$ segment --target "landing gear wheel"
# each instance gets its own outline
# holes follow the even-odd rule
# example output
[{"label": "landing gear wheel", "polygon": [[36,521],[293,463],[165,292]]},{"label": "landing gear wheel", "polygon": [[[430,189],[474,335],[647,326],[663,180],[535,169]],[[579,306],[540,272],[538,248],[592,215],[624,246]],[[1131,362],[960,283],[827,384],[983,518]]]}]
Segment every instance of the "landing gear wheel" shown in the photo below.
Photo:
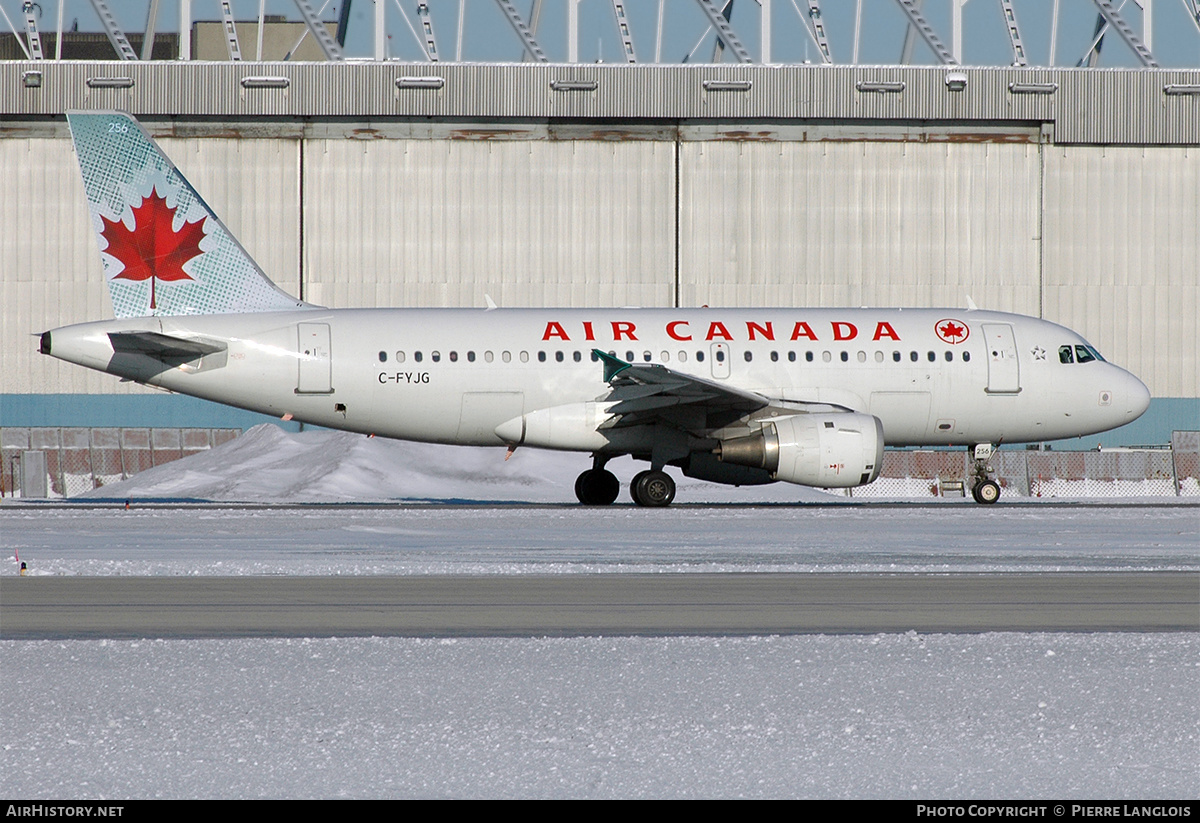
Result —
[{"label": "landing gear wheel", "polygon": [[654,507],[664,507],[669,505],[675,497],[676,487],[672,478],[664,472],[657,470],[649,470],[638,473],[631,482],[630,487],[631,496],[635,503],[641,506]]},{"label": "landing gear wheel", "polygon": [[977,503],[986,505],[996,503],[1001,495],[1001,490],[999,484],[991,480],[987,480],[976,484],[972,488],[972,496]]},{"label": "landing gear wheel", "polygon": [[612,504],[619,494],[620,484],[615,475],[605,469],[591,469],[583,472],[579,475],[575,483],[575,491],[578,501],[585,505],[603,506]]}]

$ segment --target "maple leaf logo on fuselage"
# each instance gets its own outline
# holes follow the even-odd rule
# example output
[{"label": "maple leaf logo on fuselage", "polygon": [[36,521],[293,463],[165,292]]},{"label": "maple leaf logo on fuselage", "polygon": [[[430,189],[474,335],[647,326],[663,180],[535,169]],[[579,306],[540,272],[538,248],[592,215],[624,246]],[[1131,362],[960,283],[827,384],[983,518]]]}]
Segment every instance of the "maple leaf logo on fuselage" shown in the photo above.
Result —
[{"label": "maple leaf logo on fuselage", "polygon": [[198,245],[207,234],[203,229],[206,218],[182,225],[178,231],[172,229],[177,208],[169,208],[155,186],[154,192],[133,209],[134,228],[131,232],[120,219],[113,221],[101,215],[104,227],[101,233],[108,244],[104,252],[120,261],[125,268],[112,279],[125,279],[133,281],[151,280],[151,310],[156,308],[155,283],[159,280],[169,281],[194,280],[183,269],[184,264],[203,253]]},{"label": "maple leaf logo on fuselage", "polygon": [[944,342],[950,344],[956,344],[964,342],[969,336],[970,332],[966,324],[950,319],[944,319],[935,324],[935,331],[938,337]]}]

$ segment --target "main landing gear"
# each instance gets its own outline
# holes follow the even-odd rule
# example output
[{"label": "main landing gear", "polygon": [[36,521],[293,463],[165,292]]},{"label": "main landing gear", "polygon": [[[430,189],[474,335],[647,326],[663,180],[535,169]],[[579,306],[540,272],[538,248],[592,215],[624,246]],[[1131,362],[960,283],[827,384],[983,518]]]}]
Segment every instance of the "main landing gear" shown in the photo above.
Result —
[{"label": "main landing gear", "polygon": [[630,484],[630,491],[632,499],[640,506],[655,507],[666,507],[675,499],[676,487],[672,477],[660,470],[647,470],[636,474]]},{"label": "main landing gear", "polygon": [[[581,473],[575,483],[575,493],[580,503],[591,506],[604,506],[612,504],[619,494],[620,484],[615,475],[603,468],[603,464],[598,459],[592,468]],[[675,481],[663,471],[653,469],[640,472],[630,482],[630,493],[634,502],[641,506],[652,507],[666,507],[673,501],[676,493]]]},{"label": "main landing gear", "polygon": [[620,484],[615,475],[605,469],[598,467],[581,472],[575,483],[575,493],[580,503],[593,506],[604,506],[612,504],[619,494]]},{"label": "main landing gear", "polygon": [[971,471],[972,481],[971,485],[972,497],[979,504],[989,505],[997,502],[1001,494],[1001,488],[994,478],[994,473],[989,463],[995,447],[990,444],[978,444],[972,449],[973,465]]}]

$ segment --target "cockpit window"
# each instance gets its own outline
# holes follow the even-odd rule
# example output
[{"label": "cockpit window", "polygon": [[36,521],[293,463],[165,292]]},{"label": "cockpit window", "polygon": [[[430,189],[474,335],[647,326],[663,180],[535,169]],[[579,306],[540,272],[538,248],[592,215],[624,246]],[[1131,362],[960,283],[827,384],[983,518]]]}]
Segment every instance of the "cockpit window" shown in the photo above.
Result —
[{"label": "cockpit window", "polygon": [[1094,347],[1084,344],[1077,344],[1073,345],[1064,345],[1059,347],[1059,354],[1060,362],[1065,364],[1078,363],[1085,363],[1097,361],[1102,362],[1106,362],[1104,359]]}]

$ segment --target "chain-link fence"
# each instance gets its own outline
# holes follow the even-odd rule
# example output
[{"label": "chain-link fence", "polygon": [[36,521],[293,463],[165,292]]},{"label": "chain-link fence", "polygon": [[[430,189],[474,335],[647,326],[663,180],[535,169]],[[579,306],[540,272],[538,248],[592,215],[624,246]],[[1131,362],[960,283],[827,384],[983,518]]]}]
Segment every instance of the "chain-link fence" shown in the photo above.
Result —
[{"label": "chain-link fence", "polygon": [[[51,497],[70,497],[124,479],[139,472],[222,444],[240,435],[240,429],[145,428],[89,428],[13,427],[0,429],[0,496],[21,496],[22,459],[45,468],[44,486]],[[1042,498],[1104,498],[1148,496],[1200,496],[1200,432],[1174,432],[1170,448],[1073,451],[1000,450],[994,454],[990,463],[1006,496]],[[850,490],[851,497],[890,498],[964,497],[970,494],[972,462],[966,450],[886,450],[883,469],[875,483]],[[26,456],[31,452],[45,455],[32,462]]]},{"label": "chain-link fence", "polygon": [[[1170,448],[1139,448],[1081,451],[999,450],[992,455],[991,466],[1005,495],[1039,498],[1106,498],[1152,496],[1200,496],[1200,432],[1175,432]],[[886,451],[881,476],[871,485],[851,490],[853,497],[958,497],[970,494],[972,461],[964,449],[952,451]]]},{"label": "chain-link fence", "polygon": [[42,453],[47,477],[45,487],[50,497],[70,497],[124,479],[143,470],[213,448],[235,438],[241,433],[241,429],[7,427],[0,430],[0,496],[21,496],[22,461],[29,463],[33,453]]}]

